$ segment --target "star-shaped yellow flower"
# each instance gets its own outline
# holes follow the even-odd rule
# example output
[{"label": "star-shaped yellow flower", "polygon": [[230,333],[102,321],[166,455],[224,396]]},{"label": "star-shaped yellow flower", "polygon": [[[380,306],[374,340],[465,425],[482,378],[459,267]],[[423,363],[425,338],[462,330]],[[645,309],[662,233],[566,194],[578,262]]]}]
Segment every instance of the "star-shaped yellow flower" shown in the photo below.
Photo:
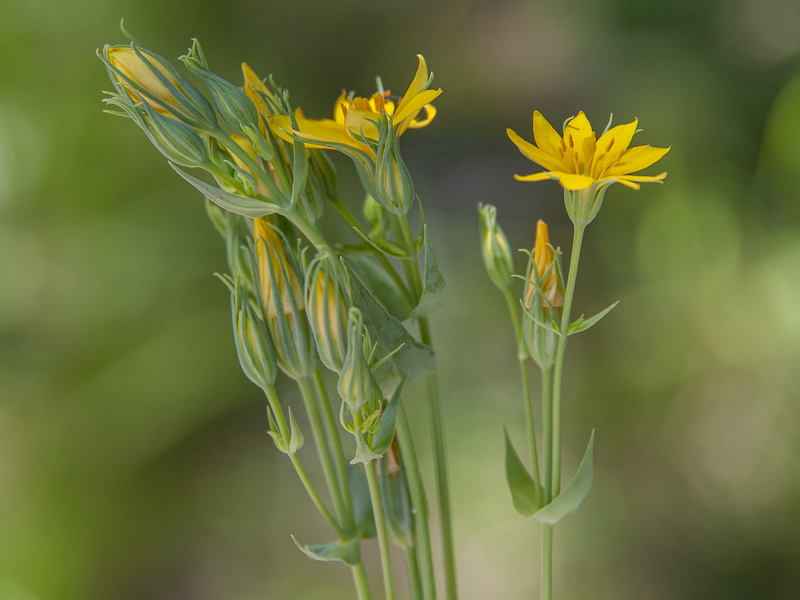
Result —
[{"label": "star-shaped yellow flower", "polygon": [[639,189],[641,182],[660,182],[667,176],[666,171],[654,176],[631,175],[650,166],[662,158],[671,149],[646,146],[629,147],[638,125],[638,120],[608,129],[598,139],[585,114],[581,112],[565,124],[563,136],[559,135],[541,113],[533,111],[533,133],[535,145],[525,140],[509,128],[507,134],[525,156],[546,169],[547,171],[526,176],[514,175],[520,181],[557,180],[565,189],[574,191],[588,188],[595,184],[609,184],[617,182],[633,189]]},{"label": "star-shaped yellow flower", "polygon": [[360,151],[374,158],[374,152],[368,142],[378,140],[378,119],[389,114],[396,135],[400,135],[408,129],[424,127],[432,121],[437,112],[430,103],[441,94],[442,89],[427,89],[430,81],[426,63],[423,55],[417,55],[419,63],[416,74],[405,94],[396,102],[392,98],[389,91],[378,92],[367,98],[350,96],[343,92],[335,102],[332,119],[307,119],[299,108],[295,114],[297,129],[292,128],[290,117],[282,115],[271,117],[271,125],[276,134],[290,142],[289,130],[312,147],[350,149]]}]

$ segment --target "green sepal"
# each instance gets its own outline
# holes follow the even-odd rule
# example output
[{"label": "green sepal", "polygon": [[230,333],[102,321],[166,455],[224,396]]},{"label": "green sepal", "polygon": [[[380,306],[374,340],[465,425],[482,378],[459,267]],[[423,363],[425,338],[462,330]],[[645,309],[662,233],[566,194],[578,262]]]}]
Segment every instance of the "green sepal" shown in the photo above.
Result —
[{"label": "green sepal", "polygon": [[268,162],[274,158],[274,152],[272,146],[264,137],[257,128],[250,126],[245,126],[240,129],[247,136],[251,143],[256,154],[265,161]]},{"label": "green sepal", "polygon": [[290,438],[288,446],[288,450],[290,454],[294,454],[301,449],[304,444],[304,436],[294,417],[291,407],[288,408],[290,424]]},{"label": "green sepal", "polygon": [[355,539],[344,541],[337,541],[325,544],[311,545],[301,545],[293,535],[291,537],[298,549],[311,559],[324,562],[337,561],[342,562],[348,565],[354,566],[360,563],[360,547],[359,540]]},{"label": "green sepal", "polygon": [[374,433],[376,425],[379,427],[379,419],[381,415],[381,409],[373,411],[361,424],[360,429],[365,434],[369,433],[370,434]]},{"label": "green sepal", "polygon": [[370,256],[355,254],[349,254],[348,259],[358,271],[359,275],[376,298],[387,311],[399,321],[403,321],[411,315],[413,307],[406,293],[400,288],[395,280]]},{"label": "green sepal", "polygon": [[402,383],[397,388],[393,396],[384,410],[380,420],[381,428],[374,436],[372,442],[372,447],[375,452],[382,455],[386,453],[391,445],[394,438],[397,417],[400,401],[400,397],[403,386]]},{"label": "green sepal", "polygon": [[187,174],[171,161],[170,166],[185,180],[199,191],[209,200],[225,210],[250,218],[255,218],[275,213],[278,207],[274,204],[264,201],[228,193]]},{"label": "green sepal", "polygon": [[417,317],[423,317],[442,307],[444,303],[444,296],[445,282],[438,268],[437,262],[431,245],[427,230],[427,224],[423,228],[424,268],[424,277],[423,290],[418,304],[411,315]]},{"label": "green sepal", "polygon": [[364,435],[359,429],[354,432],[354,436],[356,443],[356,447],[354,457],[350,462],[351,465],[355,465],[359,463],[364,463],[366,468],[370,468],[368,463],[374,460],[381,458],[381,455],[374,452],[367,442]]},{"label": "green sepal", "polygon": [[[292,171],[293,179],[291,193],[291,202],[292,206],[296,206],[300,198],[306,187],[306,183],[308,178],[309,167],[307,154],[304,142],[296,139],[293,145]],[[290,113],[291,124],[294,129],[298,128],[294,114]]]},{"label": "green sepal", "polygon": [[582,316],[568,326],[567,335],[583,332],[591,327],[601,320],[601,319],[618,305],[620,301],[617,301],[593,316],[587,319]]},{"label": "green sepal", "polygon": [[271,408],[268,405],[267,411],[270,428],[267,432],[268,434],[273,440],[277,449],[284,454],[288,454],[287,445],[277,425]]},{"label": "green sepal", "polygon": [[534,514],[533,517],[543,523],[554,525],[565,516],[578,508],[587,496],[591,488],[593,477],[593,447],[595,435],[595,431],[593,430],[583,458],[576,473],[557,498]]},{"label": "green sepal", "polygon": [[431,347],[416,341],[396,318],[389,314],[366,287],[358,275],[345,260],[353,304],[361,310],[364,323],[376,345],[376,356],[380,357],[395,353],[390,359],[385,361],[373,374],[385,395],[393,395],[401,381],[429,375],[435,370],[435,356]]},{"label": "green sepal", "polygon": [[506,431],[504,429],[505,443],[505,461],[506,477],[515,510],[524,517],[529,517],[535,514],[542,506],[540,486],[534,480],[521,461]]}]

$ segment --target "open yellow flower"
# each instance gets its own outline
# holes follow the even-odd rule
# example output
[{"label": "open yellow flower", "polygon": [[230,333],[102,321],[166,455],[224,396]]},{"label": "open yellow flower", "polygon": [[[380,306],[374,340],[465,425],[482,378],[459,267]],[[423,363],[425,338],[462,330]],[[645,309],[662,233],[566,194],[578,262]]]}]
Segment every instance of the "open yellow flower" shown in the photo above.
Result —
[{"label": "open yellow flower", "polygon": [[525,140],[509,128],[507,134],[525,156],[546,169],[547,171],[526,176],[514,175],[520,181],[557,180],[565,189],[574,191],[586,189],[595,184],[609,184],[617,182],[633,189],[639,189],[641,182],[660,182],[667,176],[666,171],[654,176],[631,175],[650,166],[662,158],[671,149],[646,146],[629,147],[638,125],[638,120],[608,129],[598,139],[585,114],[581,112],[565,124],[563,136],[559,135],[541,113],[533,111],[533,133],[535,145]]},{"label": "open yellow flower", "polygon": [[377,121],[384,115],[390,116],[396,135],[400,135],[410,128],[422,128],[432,121],[437,112],[430,103],[441,94],[442,89],[427,89],[430,79],[424,57],[417,54],[419,63],[415,76],[405,94],[396,102],[389,91],[378,92],[367,98],[350,96],[343,92],[334,104],[333,119],[307,119],[299,108],[295,114],[297,129],[293,129],[290,117],[282,115],[271,117],[271,126],[277,135],[288,141],[292,141],[289,131],[297,135],[311,147],[349,149],[360,151],[374,158],[374,152],[366,140],[378,141]]}]

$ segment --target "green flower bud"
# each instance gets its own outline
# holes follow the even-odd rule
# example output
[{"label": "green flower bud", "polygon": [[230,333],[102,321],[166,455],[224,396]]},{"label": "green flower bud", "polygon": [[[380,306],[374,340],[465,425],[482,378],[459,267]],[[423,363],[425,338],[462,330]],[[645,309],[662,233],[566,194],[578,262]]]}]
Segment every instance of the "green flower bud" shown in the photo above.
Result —
[{"label": "green flower bud", "polygon": [[510,246],[506,237],[496,221],[496,206],[479,204],[478,208],[481,221],[481,231],[482,253],[486,270],[494,284],[503,291],[512,286],[514,269],[513,260]]},{"label": "green flower bud", "polygon": [[268,332],[241,279],[234,286],[231,298],[234,338],[241,367],[247,377],[254,383],[263,389],[273,385],[277,374],[276,352]]},{"label": "green flower bud", "polygon": [[140,125],[156,148],[168,159],[178,165],[188,167],[197,167],[207,163],[207,156],[204,142],[195,130],[181,122],[169,117],[163,116],[148,104],[143,104],[142,109],[145,113]]},{"label": "green flower bud", "polygon": [[329,257],[320,257],[311,264],[306,277],[306,305],[309,323],[317,344],[317,349],[320,361],[331,370],[339,373],[342,369],[347,349],[348,308],[345,296],[345,289],[328,261],[335,260]]},{"label": "green flower bud", "polygon": [[379,128],[380,133],[377,147],[374,180],[375,184],[376,200],[388,210],[395,214],[402,215],[406,214],[413,204],[415,197],[415,191],[412,178],[401,156],[399,146],[399,138],[395,133],[394,128],[389,125],[388,117],[385,117]]},{"label": "green flower bud", "polygon": [[340,396],[352,411],[356,411],[366,404],[376,402],[380,405],[382,394],[380,389],[373,376],[365,355],[365,346],[363,320],[361,313],[357,308],[351,308],[348,315],[347,334],[347,340],[348,346],[343,366],[339,378],[338,389]]}]

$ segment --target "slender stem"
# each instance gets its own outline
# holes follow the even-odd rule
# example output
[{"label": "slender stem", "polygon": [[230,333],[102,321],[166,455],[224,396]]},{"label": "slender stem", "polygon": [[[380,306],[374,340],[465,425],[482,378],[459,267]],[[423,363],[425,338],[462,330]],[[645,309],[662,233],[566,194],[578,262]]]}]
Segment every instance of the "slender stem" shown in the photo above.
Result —
[{"label": "slender stem", "polygon": [[570,261],[569,272],[566,287],[562,318],[560,327],[561,335],[558,341],[555,365],[553,393],[553,479],[551,487],[552,498],[556,498],[560,494],[561,476],[561,455],[560,432],[561,397],[565,350],[567,341],[567,331],[570,321],[570,315],[576,283],[579,262],[585,226],[575,226]]},{"label": "slender stem", "polygon": [[[458,594],[449,486],[444,426],[436,372],[427,378],[427,389],[431,422],[437,490],[444,559],[445,578],[448,600],[457,600]],[[412,233],[406,215],[393,218],[393,227],[399,242],[404,246],[409,258],[401,261],[412,292],[417,300],[421,297],[423,286]],[[433,346],[428,317],[419,317],[420,340],[426,345]]]},{"label": "slender stem", "polygon": [[[339,536],[343,538],[347,537],[344,530],[330,512],[324,502],[319,495],[296,454],[292,453],[288,453],[288,457],[303,485],[319,512],[336,532]],[[268,398],[268,402],[275,418],[281,435],[285,439],[289,439],[289,430],[274,387],[268,387],[263,390]]]},{"label": "slender stem", "polygon": [[369,583],[363,563],[359,562],[359,563],[351,567],[351,569],[357,594],[357,600],[372,600],[372,595],[370,589]]},{"label": "slender stem", "polygon": [[428,524],[428,508],[420,469],[416,454],[405,408],[401,404],[396,427],[402,463],[405,470],[411,497],[418,562],[420,566],[423,590],[425,600],[435,600],[436,596],[435,575],[434,576],[432,549]]},{"label": "slender stem", "polygon": [[375,471],[376,461],[371,461],[364,464],[372,503],[381,558],[381,562],[384,580],[385,596],[386,600],[394,600],[395,596],[394,585],[389,542],[386,521],[377,475]]},{"label": "slender stem", "polygon": [[331,450],[326,435],[319,409],[315,400],[313,384],[309,378],[300,378],[297,382],[304,400],[323,472],[340,521],[343,523],[352,518],[352,513],[348,512],[338,481],[331,456]]},{"label": "slender stem", "polygon": [[352,496],[346,461],[339,431],[327,391],[319,369],[316,369],[313,378],[314,388],[318,403],[322,408],[322,415],[327,433],[330,438],[334,457],[334,463],[337,474],[339,485],[348,514],[349,520],[344,522],[345,526],[354,525]]},{"label": "slender stem", "polygon": [[554,498],[552,491],[553,469],[553,408],[552,385],[552,368],[541,368],[541,372],[543,440],[544,482],[543,481],[544,500],[545,504],[549,504]]},{"label": "slender stem", "polygon": [[407,564],[411,594],[412,600],[422,600],[423,596],[422,585],[417,557],[416,547],[412,539],[407,544],[404,552]]},{"label": "slender stem", "polygon": [[[537,484],[537,497],[539,493],[538,485],[541,485],[539,461],[537,447],[534,405],[529,380],[526,358],[522,351],[523,343],[523,337],[517,305],[510,288],[506,288],[504,294],[514,329],[518,347],[518,359],[523,395],[523,403],[525,414],[532,471],[534,480]],[[545,446],[545,457],[548,451]]]},{"label": "slender stem", "polygon": [[552,600],[552,567],[553,545],[553,525],[543,524],[542,543],[542,559],[541,600]]}]

